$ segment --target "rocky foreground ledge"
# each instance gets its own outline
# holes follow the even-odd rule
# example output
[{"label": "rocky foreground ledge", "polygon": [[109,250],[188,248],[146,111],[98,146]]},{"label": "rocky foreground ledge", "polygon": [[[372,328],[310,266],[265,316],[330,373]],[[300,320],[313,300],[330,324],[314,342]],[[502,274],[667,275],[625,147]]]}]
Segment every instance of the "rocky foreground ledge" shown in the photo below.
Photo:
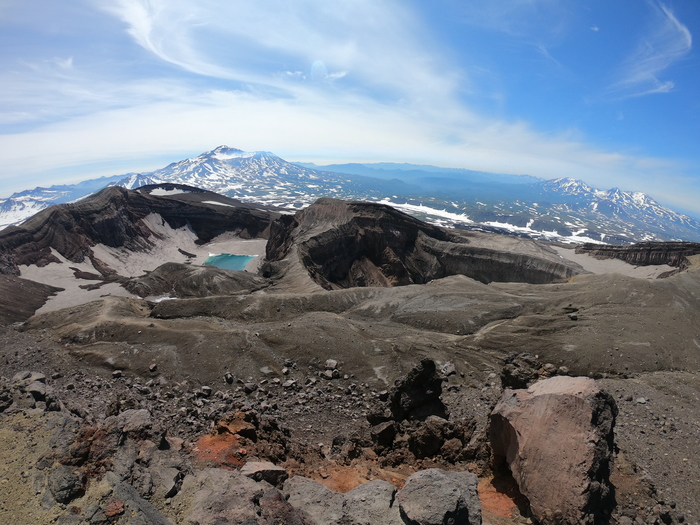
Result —
[{"label": "rocky foreground ledge", "polygon": [[[371,425],[364,436],[360,433],[337,441],[327,455],[339,464],[361,456],[384,468],[406,457],[425,457],[428,464],[451,453],[457,458],[472,457],[472,462],[439,463],[442,468],[425,468],[426,462],[413,464],[418,470],[403,480],[375,479],[344,492],[335,492],[319,481],[300,475],[314,460],[310,445],[296,440],[274,420],[234,401],[209,415],[211,431],[192,441],[179,436],[166,419],[156,419],[150,410],[118,403],[103,419],[96,420],[74,405],[65,405],[45,375],[22,371],[0,385],[1,434],[8,456],[0,488],[2,516],[14,523],[104,524],[186,524],[190,525],[257,524],[481,524],[482,512],[477,474],[463,470],[466,464],[483,475],[492,470],[505,481],[503,492],[519,502],[521,515],[503,523],[588,524],[615,522],[628,525],[683,523],[683,514],[659,505],[644,517],[636,508],[616,508],[615,487],[610,481],[614,451],[615,401],[589,378],[557,376],[528,355],[512,356],[501,374],[505,389],[491,414],[487,437],[466,436],[460,421],[450,421],[441,398],[441,384],[451,368],[437,369],[434,362],[426,359],[382,396],[384,400],[367,418]],[[218,393],[202,391],[198,397],[224,400]],[[18,479],[11,478],[13,462],[21,466]],[[487,462],[480,464],[477,457],[485,455]],[[627,516],[635,511],[635,522]]]}]

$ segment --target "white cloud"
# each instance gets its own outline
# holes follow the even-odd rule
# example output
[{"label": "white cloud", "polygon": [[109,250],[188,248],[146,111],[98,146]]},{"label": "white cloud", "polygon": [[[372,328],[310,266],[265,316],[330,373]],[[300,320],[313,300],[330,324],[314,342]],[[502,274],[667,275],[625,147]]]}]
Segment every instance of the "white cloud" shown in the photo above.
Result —
[{"label": "white cloud", "polygon": [[129,33],[139,45],[161,59],[196,74],[246,83],[268,88],[298,90],[299,84],[289,85],[281,83],[282,71],[305,69],[311,74],[312,63],[320,62],[325,65],[327,79],[338,79],[350,75],[366,89],[383,91],[394,99],[449,95],[456,86],[457,79],[448,75],[438,53],[433,52],[421,24],[404,4],[395,0],[362,0],[340,4],[317,0],[302,0],[291,2],[280,0],[263,0],[253,3],[241,0],[195,3],[183,0],[119,0],[111,5],[97,4],[126,24]]},{"label": "white cloud", "polygon": [[669,8],[662,4],[650,4],[653,16],[653,26],[642,38],[636,49],[621,67],[620,78],[609,87],[609,92],[612,96],[622,98],[635,97],[659,93],[669,93],[675,86],[673,81],[660,79],[661,75],[672,65],[687,56],[692,47],[692,36],[688,28],[680,22]]},{"label": "white cloud", "polygon": [[[0,71],[0,124],[26,124],[28,128],[0,135],[0,153],[4,164],[13,168],[1,175],[3,191],[26,188],[30,177],[60,175],[62,182],[101,175],[153,169],[224,143],[247,150],[266,149],[289,159],[325,161],[388,161],[411,162],[549,177],[572,176],[606,188],[612,179],[620,187],[648,190],[653,182],[678,167],[670,163],[611,152],[574,134],[540,134],[527,123],[486,117],[469,107],[456,94],[465,80],[463,72],[445,59],[445,55],[405,3],[389,0],[359,0],[342,4],[316,0],[261,0],[255,3],[241,1],[115,0],[107,10],[129,34],[115,45],[131,54],[105,57],[89,54],[93,46],[84,45],[84,54],[53,60],[37,60],[13,71]],[[322,62],[325,70],[314,79],[311,64]],[[539,52],[554,61],[543,44]],[[132,77],[131,67],[142,71]]]},{"label": "white cloud", "polygon": [[[394,161],[426,163],[496,172],[527,173],[545,177],[567,176],[584,179],[605,188],[613,178],[620,187],[645,190],[641,175],[651,180],[675,168],[669,163],[601,150],[586,144],[574,136],[544,136],[533,131],[527,124],[487,121],[463,110],[455,110],[449,120],[409,107],[397,109],[361,98],[345,99],[341,105],[322,98],[265,100],[246,92],[213,91],[181,99],[108,110],[49,125],[28,135],[20,134],[0,136],[0,149],[5,163],[28,175],[56,170],[77,174],[83,165],[92,169],[89,175],[114,174],[114,169],[96,172],[94,165],[122,166],[122,171],[155,169],[154,159],[175,160],[210,149],[222,143],[248,150],[262,149],[272,151],[286,158],[303,160]],[[36,154],[37,144],[41,144],[41,155]]]}]

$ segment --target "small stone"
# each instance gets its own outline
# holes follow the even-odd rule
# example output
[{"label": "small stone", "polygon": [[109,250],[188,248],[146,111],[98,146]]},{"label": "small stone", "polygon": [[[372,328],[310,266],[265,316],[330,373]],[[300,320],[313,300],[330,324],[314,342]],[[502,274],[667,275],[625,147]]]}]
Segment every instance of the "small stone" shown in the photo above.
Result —
[{"label": "small stone", "polygon": [[156,372],[158,368],[157,364],[156,363],[152,363],[149,367],[149,371],[152,372]]},{"label": "small stone", "polygon": [[245,383],[244,386],[244,391],[246,394],[250,394],[258,389],[258,385],[255,383]]},{"label": "small stone", "polygon": [[207,397],[211,396],[212,392],[212,388],[208,386],[202,386],[201,388],[201,392]]},{"label": "small stone", "polygon": [[69,466],[59,465],[52,470],[49,476],[48,483],[49,489],[57,502],[64,504],[81,495],[84,491],[84,475],[77,469]]},{"label": "small stone", "polygon": [[647,402],[647,401],[644,397],[640,397],[635,400],[635,402],[638,404],[646,404]]},{"label": "small stone", "polygon": [[290,369],[287,367],[283,367],[282,370],[282,374],[284,375],[288,375],[290,373]]},{"label": "small stone", "polygon": [[29,371],[22,371],[17,373],[13,375],[12,381],[15,383],[23,381],[27,379],[31,376],[31,372]]},{"label": "small stone", "polygon": [[447,377],[451,375],[456,374],[456,368],[453,362],[452,361],[448,361],[441,367],[440,372],[446,377]]},{"label": "small stone", "polygon": [[245,476],[258,482],[265,481],[273,485],[278,485],[285,481],[289,476],[284,468],[277,466],[270,462],[257,462],[249,461],[241,468],[240,473]]},{"label": "small stone", "polygon": [[234,376],[229,372],[228,372],[224,375],[224,379],[227,384],[233,384],[234,378]]},{"label": "small stone", "polygon": [[325,363],[325,366],[326,370],[334,370],[336,369],[338,364],[337,360],[332,359],[328,359]]},{"label": "small stone", "polygon": [[120,370],[114,370],[112,373],[112,377],[113,379],[120,378],[123,376],[123,372]]}]

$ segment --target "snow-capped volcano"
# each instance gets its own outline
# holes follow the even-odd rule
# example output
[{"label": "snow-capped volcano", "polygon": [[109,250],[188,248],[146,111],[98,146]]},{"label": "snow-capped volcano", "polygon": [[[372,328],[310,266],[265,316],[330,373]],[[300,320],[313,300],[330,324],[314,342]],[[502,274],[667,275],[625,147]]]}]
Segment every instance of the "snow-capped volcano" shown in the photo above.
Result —
[{"label": "snow-capped volcano", "polygon": [[339,165],[345,172],[322,171],[306,165],[293,164],[269,152],[261,151],[247,152],[224,145],[196,157],[185,159],[152,172],[131,174],[87,181],[73,186],[58,186],[22,192],[0,202],[0,225],[16,224],[51,204],[75,200],[108,185],[116,185],[131,189],[146,185],[169,183],[189,185],[226,195],[242,201],[292,209],[305,207],[321,197],[334,197],[343,199],[381,201],[394,205],[427,221],[444,226],[495,231],[564,242],[602,242],[623,244],[647,240],[685,240],[700,241],[700,222],[662,206],[644,193],[623,191],[617,188],[602,190],[593,188],[582,181],[566,178],[548,180],[436,168],[401,164],[401,170],[392,170],[390,164]]}]

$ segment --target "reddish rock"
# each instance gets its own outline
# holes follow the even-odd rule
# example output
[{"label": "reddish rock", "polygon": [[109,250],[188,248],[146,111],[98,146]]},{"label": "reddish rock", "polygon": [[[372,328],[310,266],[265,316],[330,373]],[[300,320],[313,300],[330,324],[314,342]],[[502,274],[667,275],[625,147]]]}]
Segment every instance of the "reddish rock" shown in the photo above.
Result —
[{"label": "reddish rock", "polygon": [[114,517],[120,515],[124,513],[124,504],[120,501],[116,499],[112,499],[107,506],[104,511],[105,515],[109,518]]},{"label": "reddish rock", "polygon": [[496,468],[508,466],[522,494],[528,498],[534,516],[541,524],[594,524],[606,522],[615,503],[614,488],[609,481],[613,446],[613,431],[617,409],[612,397],[599,389],[594,380],[584,377],[559,377],[537,382],[528,389],[512,390],[506,389],[491,415],[490,436]]}]

